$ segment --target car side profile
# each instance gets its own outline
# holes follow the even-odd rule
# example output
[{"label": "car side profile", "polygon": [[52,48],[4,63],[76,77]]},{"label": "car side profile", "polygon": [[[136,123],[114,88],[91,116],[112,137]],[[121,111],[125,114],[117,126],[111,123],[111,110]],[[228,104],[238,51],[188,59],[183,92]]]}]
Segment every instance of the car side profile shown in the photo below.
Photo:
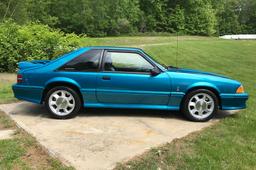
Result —
[{"label": "car side profile", "polygon": [[244,92],[242,84],[237,81],[220,75],[194,70],[163,66],[155,61],[147,54],[143,50],[136,48],[114,47],[85,47],[66,54],[54,60],[43,60],[25,61],[19,63],[19,70],[17,74],[17,83],[13,85],[13,91],[16,98],[40,104],[44,104],[53,117],[62,119],[74,117],[82,107],[89,108],[110,108],[151,109],[174,110],[181,111],[189,120],[196,121],[206,121],[212,118],[218,110],[233,110],[246,108],[246,101],[248,98],[248,94]]}]

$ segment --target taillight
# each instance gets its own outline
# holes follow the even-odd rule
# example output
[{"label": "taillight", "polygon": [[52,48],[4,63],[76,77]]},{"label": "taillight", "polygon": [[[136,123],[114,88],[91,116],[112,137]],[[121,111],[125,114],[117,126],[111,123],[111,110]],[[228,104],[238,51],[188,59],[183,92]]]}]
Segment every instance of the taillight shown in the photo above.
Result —
[{"label": "taillight", "polygon": [[23,78],[21,74],[18,74],[17,77],[17,83],[21,83],[23,80]]}]

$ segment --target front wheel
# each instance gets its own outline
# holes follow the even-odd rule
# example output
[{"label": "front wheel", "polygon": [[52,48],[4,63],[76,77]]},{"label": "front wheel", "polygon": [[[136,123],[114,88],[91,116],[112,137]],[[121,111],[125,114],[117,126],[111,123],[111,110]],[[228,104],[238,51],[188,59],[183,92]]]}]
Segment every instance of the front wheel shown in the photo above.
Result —
[{"label": "front wheel", "polygon": [[182,111],[187,118],[192,121],[202,122],[210,120],[216,113],[218,109],[218,100],[215,94],[212,92],[208,90],[204,89],[200,89],[193,91],[186,95],[181,108]]},{"label": "front wheel", "polygon": [[46,96],[45,103],[48,110],[52,117],[60,119],[64,119],[74,117],[79,111],[81,107],[81,101],[79,96],[76,91],[68,87],[63,86],[60,86],[56,87],[52,88],[54,89],[49,90]]}]

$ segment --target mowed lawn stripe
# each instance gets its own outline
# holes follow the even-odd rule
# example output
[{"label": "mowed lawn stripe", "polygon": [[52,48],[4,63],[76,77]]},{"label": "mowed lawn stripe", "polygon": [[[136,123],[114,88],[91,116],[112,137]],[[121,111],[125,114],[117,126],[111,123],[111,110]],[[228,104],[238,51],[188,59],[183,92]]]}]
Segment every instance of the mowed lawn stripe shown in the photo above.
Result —
[{"label": "mowed lawn stripe", "polygon": [[[256,41],[238,41],[218,40],[214,39],[212,40],[204,40],[196,41],[194,40],[180,41],[179,45],[178,66],[188,68],[198,69],[226,75],[242,82],[245,87],[246,91],[250,94],[250,98],[248,102],[248,108],[239,112],[239,113],[225,118],[215,125],[200,132],[192,134],[187,137],[180,139],[157,148],[150,149],[150,151],[123,164],[119,164],[115,169],[155,169],[159,168],[164,169],[256,169],[256,103],[255,95],[256,87]],[[164,45],[155,47],[152,46],[143,48],[151,55],[157,59],[169,65],[175,66],[176,50],[175,45]]]}]

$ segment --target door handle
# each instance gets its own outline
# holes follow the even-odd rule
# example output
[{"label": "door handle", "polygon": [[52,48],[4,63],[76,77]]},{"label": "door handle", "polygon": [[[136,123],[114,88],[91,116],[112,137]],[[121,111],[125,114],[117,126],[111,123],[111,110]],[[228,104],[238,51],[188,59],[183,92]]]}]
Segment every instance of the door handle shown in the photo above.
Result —
[{"label": "door handle", "polygon": [[105,80],[109,80],[112,79],[108,76],[103,76],[102,79]]}]

